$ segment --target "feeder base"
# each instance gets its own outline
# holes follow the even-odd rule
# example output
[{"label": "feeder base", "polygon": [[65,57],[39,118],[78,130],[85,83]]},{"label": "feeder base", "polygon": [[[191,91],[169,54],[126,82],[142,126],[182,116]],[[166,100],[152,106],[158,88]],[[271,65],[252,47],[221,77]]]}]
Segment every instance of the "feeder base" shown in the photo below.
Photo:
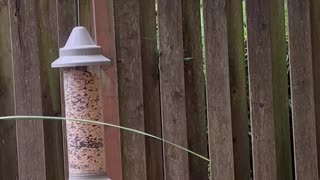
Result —
[{"label": "feeder base", "polygon": [[108,178],[109,177],[103,176],[71,176],[70,175],[69,180],[112,180]]}]

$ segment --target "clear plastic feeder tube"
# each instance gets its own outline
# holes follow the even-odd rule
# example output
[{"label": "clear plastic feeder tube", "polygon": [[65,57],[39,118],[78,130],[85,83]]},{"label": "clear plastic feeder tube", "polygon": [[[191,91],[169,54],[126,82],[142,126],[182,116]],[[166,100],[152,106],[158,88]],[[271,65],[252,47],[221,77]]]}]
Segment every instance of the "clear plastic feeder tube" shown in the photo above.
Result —
[{"label": "clear plastic feeder tube", "polygon": [[[67,121],[66,125],[67,131],[68,154],[69,168],[69,172],[70,180],[72,177],[91,176],[106,176],[105,168],[104,139],[104,130],[103,126],[89,124],[72,121]],[[92,120],[97,121],[101,121],[101,107],[99,81],[100,83],[99,73],[99,69],[94,67],[100,67],[98,66],[94,66],[90,67],[84,67],[64,68],[63,73],[65,100],[65,108],[66,118]]]}]

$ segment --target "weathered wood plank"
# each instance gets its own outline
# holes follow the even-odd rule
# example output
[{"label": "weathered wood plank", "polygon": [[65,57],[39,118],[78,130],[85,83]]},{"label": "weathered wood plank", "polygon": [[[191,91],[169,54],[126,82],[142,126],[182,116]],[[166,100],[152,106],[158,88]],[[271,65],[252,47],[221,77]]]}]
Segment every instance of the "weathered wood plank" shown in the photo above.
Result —
[{"label": "weathered wood plank", "polygon": [[250,177],[250,166],[248,126],[248,107],[247,103],[246,82],[246,76],[244,44],[243,23],[243,11],[242,2],[237,0],[231,0],[227,2],[228,10],[228,43],[229,59],[230,83],[231,101],[232,123],[233,144],[234,148],[233,152],[234,156],[234,160],[235,180],[248,180]]},{"label": "weathered wood plank", "polygon": [[[40,75],[42,103],[42,114],[48,116],[61,116],[60,97],[60,88],[59,75],[58,71],[51,69],[51,63],[58,55],[58,41],[57,22],[56,1],[51,1],[41,0],[36,2],[37,29],[39,62],[40,68]],[[64,170],[62,128],[62,122],[44,121],[43,123],[45,143],[46,167],[47,179],[49,180],[64,179]]]},{"label": "weathered wood plank", "polygon": [[[143,92],[141,60],[141,50],[139,12],[139,0],[134,0],[130,1],[124,0],[118,0],[114,2],[115,4],[115,21],[117,57],[118,78],[119,88],[119,99],[120,125],[143,131],[144,131],[144,115]],[[121,131],[122,153],[122,158],[123,180],[143,180],[147,179],[146,174],[146,162],[145,139],[144,137],[133,133]]]},{"label": "weathered wood plank", "polygon": [[[200,5],[200,0],[182,0],[183,24],[183,32],[184,56],[185,60],[184,67],[186,102],[186,115],[187,121],[188,143],[189,149],[206,157],[208,157],[208,150],[207,146],[208,144],[207,129],[206,106],[205,84],[204,65],[204,61],[202,51],[201,28]],[[192,155],[189,155],[189,161],[190,179],[208,179],[208,163]]]},{"label": "weathered wood plank", "polygon": [[[313,64],[312,63],[313,69],[313,73],[314,91],[315,107],[316,123],[317,135],[318,163],[320,162],[320,53],[319,49],[320,45],[320,26],[319,22],[320,16],[320,1],[315,0],[311,0],[310,2],[311,12],[311,27],[312,39],[311,37],[312,42],[312,46]],[[320,166],[318,165],[318,173],[320,173]]]},{"label": "weathered wood plank", "polygon": [[[76,26],[76,5],[74,0],[56,0],[57,4],[57,18],[58,44],[58,48],[60,48],[64,46],[74,26]],[[64,165],[65,179],[68,179],[68,166],[67,145],[66,136],[67,138],[65,124],[63,121],[62,125],[63,137],[64,144],[63,142],[64,156]],[[62,117],[65,114],[64,97],[62,72],[60,72],[60,83],[61,105]],[[69,9],[66,12],[65,9]]]},{"label": "weathered wood plank", "polygon": [[247,0],[248,41],[249,63],[249,73],[250,107],[250,111],[252,135],[253,166],[254,179],[268,180],[277,179],[277,172],[276,149],[275,135],[273,99],[272,76],[272,66],[271,43],[270,24],[269,5],[270,5],[268,1],[258,0]]},{"label": "weathered wood plank", "polygon": [[295,165],[295,172],[296,180],[300,180],[304,179],[313,180],[318,179],[317,145],[316,138],[315,106],[314,93],[312,59],[311,23],[310,14],[310,0],[289,0],[288,3],[289,31],[289,50],[291,77],[292,114],[293,128],[294,151]]},{"label": "weathered wood plank", "polygon": [[[119,115],[118,88],[117,65],[116,61],[115,40],[114,17],[113,0],[100,1],[102,0],[93,0],[93,7],[95,33],[96,40],[98,45],[102,46],[102,51],[104,55],[112,60],[112,64],[110,65],[102,66],[101,76],[102,82],[102,90],[103,110],[103,114],[104,122],[119,125]],[[121,148],[120,133],[118,129],[107,127],[105,127],[106,167],[108,177],[112,179],[122,180]]]},{"label": "weathered wood plank", "polygon": [[[64,46],[73,28],[73,27],[77,25],[77,21],[76,5],[75,0],[56,0],[57,2],[57,8],[58,22],[59,48]],[[67,11],[64,9],[68,9]]]},{"label": "weathered wood plank", "polygon": [[253,151],[254,177],[260,179],[292,179],[290,127],[288,109],[288,91],[287,93],[288,84],[286,64],[286,47],[285,36],[284,13],[284,7],[283,2],[274,0],[270,1],[255,1],[247,0],[247,9],[249,44],[249,71],[250,87],[252,136]]},{"label": "weathered wood plank", "polygon": [[275,0],[270,0],[269,11],[270,11],[271,45],[272,71],[273,102],[274,114],[275,137],[276,145],[277,167],[277,178],[280,180],[284,179],[289,180],[293,180],[292,159],[291,141],[290,122],[289,118],[288,89],[288,75],[286,58],[287,52],[286,42],[285,27],[285,14],[284,5],[283,1]]},{"label": "weathered wood plank", "polygon": [[227,1],[225,0],[212,1],[208,0],[204,0],[204,17],[205,33],[206,67],[207,97],[207,108],[209,131],[209,154],[211,161],[211,179],[231,180],[235,179],[234,174],[233,145],[232,138],[232,128],[230,84],[229,66],[228,47],[227,14]]},{"label": "weathered wood plank", "polygon": [[79,25],[85,27],[88,31],[89,32],[93,35],[94,34],[93,20],[94,20],[93,17],[92,7],[93,5],[92,1],[83,0],[79,0]]},{"label": "weathered wood plank", "polygon": [[[11,46],[10,25],[8,4],[8,0],[3,0],[5,1],[0,1],[0,20],[1,24],[0,33],[0,108],[0,116],[13,115],[15,114],[14,97],[13,74],[12,67]],[[18,164],[16,146],[16,131],[15,129],[16,125],[15,121],[0,121],[0,179],[18,179]]]},{"label": "weathered wood plank", "polygon": [[[157,43],[156,24],[155,1],[145,0],[140,0],[140,18],[141,40],[142,64],[143,75],[144,95],[144,108],[146,132],[161,137],[162,135],[161,109],[160,106],[160,96],[159,67],[158,69],[159,58],[156,53]],[[146,139],[147,171],[147,179],[159,180],[163,180],[163,155],[162,151],[163,147],[162,142],[152,139],[148,138]]]},{"label": "weathered wood plank", "polygon": [[[15,97],[15,113],[18,115],[42,115],[42,101],[41,94],[39,45],[38,41],[37,20],[37,16],[36,12],[37,8],[35,0],[25,0],[23,1],[10,1],[11,32],[12,40],[12,58],[14,75]],[[46,179],[46,173],[45,150],[43,126],[43,122],[37,121],[24,120],[16,122],[16,127],[19,175],[21,179]]]},{"label": "weathered wood plank", "polygon": [[[187,148],[187,124],[186,119],[185,96],[184,69],[183,46],[182,14],[182,8],[181,1],[177,0],[162,0],[158,2],[159,33],[160,39],[160,80],[161,110],[163,130],[163,138],[167,140]],[[164,144],[164,178],[168,180],[188,180],[189,176],[188,155],[175,147]]]}]

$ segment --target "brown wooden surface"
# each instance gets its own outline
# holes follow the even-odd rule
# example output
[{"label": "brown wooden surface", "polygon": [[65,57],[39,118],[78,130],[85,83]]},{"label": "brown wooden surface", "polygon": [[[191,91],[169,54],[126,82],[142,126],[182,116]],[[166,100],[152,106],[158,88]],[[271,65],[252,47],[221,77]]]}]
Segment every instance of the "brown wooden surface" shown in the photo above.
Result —
[{"label": "brown wooden surface", "polygon": [[[159,58],[156,53],[157,43],[156,26],[156,22],[155,1],[145,0],[140,0],[140,14],[141,44],[142,66],[143,75],[144,95],[144,104],[145,126],[145,130],[146,132],[157,136],[162,138],[162,131],[161,112],[160,103],[159,70],[158,66]],[[162,142],[150,138],[146,138],[147,172],[147,179],[158,180],[163,180],[163,155],[162,150],[163,146]]]},{"label": "brown wooden surface", "polygon": [[275,137],[276,145],[277,167],[277,178],[280,180],[284,179],[289,180],[293,180],[292,150],[290,126],[289,114],[288,93],[288,75],[286,58],[287,52],[286,46],[285,23],[285,17],[284,2],[277,0],[270,0],[269,11],[270,11],[271,39],[271,47],[272,69],[273,102],[274,114]]},{"label": "brown wooden surface", "polygon": [[[14,76],[15,96],[15,113],[18,115],[42,115],[42,109],[41,87],[40,76],[40,63],[37,25],[36,2],[33,0],[29,1],[10,1],[10,6],[12,49],[12,56]],[[46,179],[45,147],[44,140],[43,122],[39,121],[23,120],[25,121],[18,121],[16,127],[17,141],[18,163],[20,179]]]},{"label": "brown wooden surface", "polygon": [[[115,41],[114,18],[113,0],[100,1],[102,0],[93,0],[93,10],[95,22],[94,23],[96,40],[98,45],[102,46],[102,51],[104,55],[112,60],[112,64],[110,65],[102,66],[101,74],[102,84],[101,89],[102,87],[103,111],[104,122],[119,125],[119,114],[118,89],[117,66],[116,60]],[[108,177],[114,180],[122,180],[121,151],[120,130],[115,128],[105,127],[105,136],[106,168]]]},{"label": "brown wooden surface", "polygon": [[[38,51],[40,70],[40,74],[39,74],[41,82],[42,108],[42,114],[46,116],[61,116],[60,97],[60,90],[59,71],[51,69],[51,62],[58,57],[58,38],[57,25],[56,2],[52,1],[41,0],[36,2],[37,30],[35,30],[38,34]],[[44,130],[46,162],[46,166],[47,180],[51,180],[64,179],[64,174],[63,147],[62,126],[62,122],[52,121],[44,121],[43,124]]]},{"label": "brown wooden surface", "polygon": [[79,25],[84,27],[92,34],[94,34],[93,29],[95,28],[91,25],[93,25],[93,12],[92,1],[83,0],[79,0],[79,12],[80,16],[79,19],[80,23]]},{"label": "brown wooden surface", "polygon": [[209,154],[211,161],[211,179],[231,180],[235,179],[234,174],[233,146],[232,139],[232,128],[231,109],[230,86],[228,50],[227,11],[227,5],[225,0],[220,0],[216,2],[205,0],[204,3],[204,17],[205,33],[206,61],[207,103],[207,107],[209,134]]},{"label": "brown wooden surface", "polygon": [[234,156],[235,180],[248,180],[250,177],[250,166],[248,126],[248,103],[246,89],[246,74],[245,61],[243,26],[243,11],[242,2],[237,0],[230,0],[228,4],[228,39],[230,82],[231,101],[232,123],[233,144],[234,148],[233,152]]},{"label": "brown wooden surface", "polygon": [[[0,3],[0,20],[1,24],[0,33],[0,108],[0,116],[14,115],[15,111],[14,100],[13,72],[12,67],[11,48],[10,27],[8,1],[2,1],[5,3]],[[0,121],[0,179],[18,179],[18,164],[16,146],[16,131],[15,129],[16,125],[15,121]]]},{"label": "brown wooden surface", "polygon": [[265,180],[277,179],[277,172],[276,149],[275,135],[273,99],[272,76],[272,66],[271,43],[270,25],[269,2],[261,0],[247,0],[248,41],[249,65],[249,77],[250,111],[252,135],[253,168],[254,179]]},{"label": "brown wooden surface", "polygon": [[[206,157],[208,157],[207,125],[206,110],[205,80],[204,69],[204,62],[202,50],[201,29],[200,4],[200,0],[182,0],[183,24],[183,33],[184,55],[185,61],[184,65],[186,100],[186,113],[188,137],[188,148],[193,151]],[[193,155],[189,155],[189,163],[190,179],[202,179],[200,180],[208,179],[208,162],[205,161]]]},{"label": "brown wooden surface", "polygon": [[[64,46],[73,28],[76,24],[76,5],[74,0],[66,0],[62,1],[56,1],[57,3],[57,18],[58,44],[58,48],[60,48]],[[68,179],[68,160],[67,153],[66,130],[65,123],[63,123],[62,126],[64,146],[64,163],[65,179]],[[61,106],[62,114],[64,117],[64,97],[63,88],[61,88]],[[63,83],[62,72],[60,72],[60,87],[63,87]],[[69,9],[66,12],[65,9]]]},{"label": "brown wooden surface", "polygon": [[[160,45],[160,78],[161,110],[163,130],[163,138],[169,141],[184,147],[187,147],[187,124],[186,119],[185,96],[184,69],[183,46],[182,15],[182,8],[181,1],[177,0],[162,0],[158,2],[159,27]],[[170,145],[164,144],[164,179],[169,180],[189,180],[188,154]]]},{"label": "brown wooden surface", "polygon": [[[320,15],[320,1],[316,0],[312,0],[310,1],[311,13],[311,23],[312,43],[313,67],[313,75],[314,89],[315,107],[316,123],[317,135],[318,163],[320,162],[320,49],[319,51],[320,43],[320,27],[319,23]],[[320,166],[318,165],[318,173],[320,173]]]},{"label": "brown wooden surface", "polygon": [[[130,1],[124,0],[117,0],[115,3],[115,24],[117,56],[117,60],[119,91],[119,101],[120,123],[123,126],[139,130],[144,131],[144,115],[143,92],[142,76],[140,31],[139,12],[139,0],[134,0]],[[145,137],[137,134],[125,131],[121,131],[121,136],[123,180],[143,180],[147,179],[146,174],[146,160],[145,141]]]},{"label": "brown wooden surface", "polygon": [[[59,38],[58,36],[59,41],[59,45],[58,43],[59,48],[63,47],[65,44],[73,28],[73,27],[77,25],[76,16],[76,7],[75,0],[57,0],[57,5],[58,25],[58,32]],[[68,11],[67,11],[64,9],[68,9]]]},{"label": "brown wooden surface", "polygon": [[310,8],[310,1],[308,0],[303,1],[299,0],[289,0],[288,3],[289,29],[289,36],[291,79],[292,110],[293,122],[294,157],[295,159],[295,172],[296,180],[305,180],[303,179],[313,180],[318,179],[317,147],[316,138],[315,106],[314,93],[312,59],[312,52]]}]

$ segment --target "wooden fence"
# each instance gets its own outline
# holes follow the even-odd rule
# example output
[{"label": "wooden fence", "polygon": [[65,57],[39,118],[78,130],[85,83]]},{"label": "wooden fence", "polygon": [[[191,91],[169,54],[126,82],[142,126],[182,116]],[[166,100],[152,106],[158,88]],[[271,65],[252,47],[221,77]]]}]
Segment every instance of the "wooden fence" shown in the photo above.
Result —
[{"label": "wooden fence", "polygon": [[[102,66],[102,92],[104,121],[148,132],[210,158],[210,167],[207,162],[171,146],[136,134],[106,127],[106,159],[108,176],[114,180],[203,180],[209,178],[213,180],[266,180],[319,180],[320,137],[320,0],[246,0],[246,5],[240,0],[156,0],[80,0],[80,25],[87,27],[103,50],[104,55],[113,60],[112,65]],[[63,95],[60,89],[59,72],[50,68],[51,62],[58,57],[58,48],[63,46],[69,34],[77,21],[76,0],[0,0],[0,115],[36,115],[63,116]],[[0,180],[58,180],[67,178],[67,168],[65,158],[64,124],[59,121],[0,121]],[[286,27],[286,14],[290,23]],[[287,50],[290,60],[287,66]],[[242,21],[245,13],[247,21]]]}]

